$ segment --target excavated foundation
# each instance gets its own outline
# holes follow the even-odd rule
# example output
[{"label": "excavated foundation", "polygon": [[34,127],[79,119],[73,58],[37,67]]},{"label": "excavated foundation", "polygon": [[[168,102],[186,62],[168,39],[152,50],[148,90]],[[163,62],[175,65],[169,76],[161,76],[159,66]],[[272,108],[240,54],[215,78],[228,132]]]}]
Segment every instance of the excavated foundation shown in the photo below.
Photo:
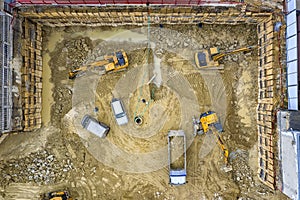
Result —
[{"label": "excavated foundation", "polygon": [[[259,169],[258,174],[261,181],[273,189],[276,187],[276,163],[274,158],[276,137],[275,118],[275,112],[277,108],[283,100],[283,94],[284,80],[282,79],[284,71],[281,66],[282,56],[281,48],[284,44],[279,38],[285,36],[283,32],[274,32],[274,26],[275,22],[281,21],[280,15],[275,13],[244,6],[234,7],[196,7],[148,6],[116,6],[94,7],[68,7],[61,6],[57,7],[22,7],[18,8],[17,17],[21,23],[22,47],[21,51],[22,63],[22,72],[21,95],[23,107],[23,131],[32,131],[41,128],[42,90],[42,74],[43,70],[42,55],[42,43],[43,35],[42,31],[44,26],[56,27],[77,26],[95,27],[100,26],[121,26],[126,25],[145,26],[150,22],[157,25],[176,24],[195,24],[201,26],[201,24],[225,24],[229,26],[240,24],[257,24],[258,44],[258,61],[257,65],[258,77],[251,77],[258,79],[257,116],[259,159],[258,163]],[[135,120],[137,124],[143,122]]]}]

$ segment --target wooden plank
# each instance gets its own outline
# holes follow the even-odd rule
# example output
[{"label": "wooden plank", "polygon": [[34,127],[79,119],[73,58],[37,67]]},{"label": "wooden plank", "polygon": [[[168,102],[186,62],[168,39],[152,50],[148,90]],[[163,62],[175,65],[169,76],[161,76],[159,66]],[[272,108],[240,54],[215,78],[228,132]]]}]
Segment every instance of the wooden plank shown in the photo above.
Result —
[{"label": "wooden plank", "polygon": [[63,11],[66,16],[68,17],[72,17],[73,15],[70,10],[64,11],[66,10]]},{"label": "wooden plank", "polygon": [[275,182],[275,180],[272,176],[268,175],[267,178],[267,182],[271,183],[269,184],[274,184]]},{"label": "wooden plank", "polygon": [[268,44],[266,46],[266,50],[269,51],[274,50],[274,46],[273,43]]},{"label": "wooden plank", "polygon": [[272,122],[263,122],[259,121],[256,123],[262,126],[269,127],[267,128],[272,128]]}]

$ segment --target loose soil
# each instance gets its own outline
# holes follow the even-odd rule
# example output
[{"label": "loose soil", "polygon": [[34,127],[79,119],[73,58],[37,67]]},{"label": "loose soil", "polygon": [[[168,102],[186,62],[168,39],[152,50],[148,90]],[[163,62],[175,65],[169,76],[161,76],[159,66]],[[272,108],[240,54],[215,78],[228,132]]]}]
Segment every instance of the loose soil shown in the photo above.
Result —
[{"label": "loose soil", "polygon": [[[204,24],[202,28],[184,25],[176,26],[153,27],[150,32],[150,39],[156,46],[148,52],[147,35],[147,27],[103,27],[91,28],[81,27],[44,29],[43,38],[44,73],[43,106],[43,128],[36,132],[11,135],[0,144],[0,200],[21,199],[39,199],[41,194],[55,190],[68,189],[75,199],[95,200],[102,199],[286,199],[283,195],[270,190],[259,182],[256,177],[257,172],[254,165],[250,165],[249,160],[257,162],[255,150],[257,139],[256,114],[257,94],[257,52],[241,53],[224,57],[219,63],[225,66],[223,71],[210,70],[200,71],[196,69],[193,58],[195,52],[212,47],[219,47],[221,51],[257,44],[256,27],[252,25],[240,25],[232,26]],[[187,136],[187,185],[173,187],[168,184],[168,166],[164,166],[152,171],[139,173],[117,170],[101,163],[94,153],[101,153],[100,139],[88,134],[86,139],[82,137],[83,133],[77,130],[71,116],[74,106],[74,80],[67,79],[69,70],[93,61],[100,56],[123,48],[128,53],[129,66],[126,71],[98,76],[95,95],[87,98],[96,100],[89,111],[100,121],[110,126],[110,132],[104,140],[130,154],[145,154],[167,146],[167,136],[168,130],[184,129]],[[192,116],[209,110],[215,111],[220,118],[225,131],[222,136],[231,153],[236,151],[235,158],[231,162],[233,171],[225,173],[222,169],[224,162],[222,153],[214,140],[208,145],[209,138],[204,135],[193,137]],[[122,98],[129,120],[127,125],[120,127],[116,124],[110,105],[112,97]],[[161,61],[162,85],[158,86],[153,83],[146,84],[153,75],[153,52]],[[104,155],[117,165],[122,165],[126,158],[113,160],[108,150]],[[132,121],[137,114],[143,118],[143,124],[138,126]],[[164,161],[167,157],[167,150],[165,155],[155,159]],[[156,164],[156,160],[148,162]],[[140,100],[145,99],[146,103]],[[84,76],[79,78],[84,80]]]}]

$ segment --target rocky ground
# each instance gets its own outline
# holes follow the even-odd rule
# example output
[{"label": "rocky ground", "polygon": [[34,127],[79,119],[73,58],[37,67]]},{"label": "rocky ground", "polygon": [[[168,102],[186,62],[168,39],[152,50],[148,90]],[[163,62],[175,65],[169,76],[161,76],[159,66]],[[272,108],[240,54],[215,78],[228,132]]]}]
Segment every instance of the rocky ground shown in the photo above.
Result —
[{"label": "rocky ground", "polygon": [[[243,25],[236,26],[212,25],[205,25],[201,28],[194,26],[175,26],[153,27],[150,32],[150,41],[156,45],[152,49],[157,58],[161,59],[160,65],[163,85],[156,93],[156,101],[149,108],[146,120],[149,124],[138,128],[129,126],[127,131],[116,126],[109,105],[110,100],[115,93],[122,95],[130,86],[119,84],[121,79],[126,83],[126,77],[130,77],[132,86],[143,76],[138,71],[146,62],[150,63],[155,59],[147,54],[147,29],[135,27],[121,28],[106,27],[88,29],[84,28],[44,29],[44,56],[49,56],[51,61],[43,64],[51,69],[51,77],[49,81],[54,84],[53,90],[44,92],[52,92],[51,113],[50,129],[41,129],[39,133],[32,133],[18,140],[19,135],[13,135],[0,144],[0,199],[38,199],[40,194],[54,190],[68,189],[75,199],[96,199],[284,199],[285,197],[268,189],[259,182],[256,177],[257,170],[251,162],[257,162],[255,145],[257,140],[256,119],[257,79],[257,52],[235,54],[225,57],[220,63],[225,66],[223,71],[205,72],[201,73],[195,67],[193,58],[196,51],[208,47],[219,47],[221,51],[230,50],[244,46],[257,44],[256,27]],[[128,70],[118,73],[105,75],[99,78],[96,91],[95,104],[100,110],[95,115],[102,121],[110,125],[111,131],[106,140],[129,152],[148,152],[166,145],[165,133],[170,129],[188,127],[189,122],[185,120],[185,110],[189,110],[196,99],[198,113],[210,110],[216,111],[222,120],[225,132],[222,136],[231,151],[235,153],[231,161],[233,171],[225,173],[222,169],[224,163],[220,149],[214,143],[206,156],[200,156],[208,140],[205,136],[190,137],[187,153],[187,162],[188,182],[185,186],[171,187],[168,183],[168,169],[166,165],[150,172],[136,173],[120,170],[99,161],[96,152],[101,152],[102,143],[95,137],[81,138],[70,118],[70,110],[75,107],[74,102],[74,80],[68,80],[68,72],[73,68],[90,62],[101,55],[121,48],[127,52],[130,64]],[[133,116],[138,89],[135,89],[126,99],[130,106],[126,105],[128,115]],[[7,145],[17,141],[24,146],[24,151],[10,151]],[[157,131],[149,138],[137,137],[136,130],[147,135],[147,130],[157,126]],[[187,99],[192,99],[190,104],[181,104]],[[114,161],[121,166],[125,159]],[[45,143],[38,140],[45,134]],[[25,145],[40,148],[30,148],[26,150]],[[105,153],[109,159],[113,152]],[[185,133],[192,135],[192,128]],[[189,91],[193,93],[194,99],[189,96]],[[157,121],[150,116],[159,116]],[[192,125],[192,115],[189,120]],[[125,136],[132,131],[131,136]],[[95,97],[86,97],[87,100]],[[189,88],[185,88],[185,82]]]},{"label": "rocky ground", "polygon": [[73,169],[73,164],[70,159],[58,161],[54,155],[44,150],[44,151],[32,153],[28,156],[17,161],[13,159],[6,163],[1,166],[2,172],[2,179],[1,185],[6,185],[11,182],[18,182],[35,183],[40,185],[45,184],[53,184],[60,181],[64,180],[66,178],[67,172]]}]

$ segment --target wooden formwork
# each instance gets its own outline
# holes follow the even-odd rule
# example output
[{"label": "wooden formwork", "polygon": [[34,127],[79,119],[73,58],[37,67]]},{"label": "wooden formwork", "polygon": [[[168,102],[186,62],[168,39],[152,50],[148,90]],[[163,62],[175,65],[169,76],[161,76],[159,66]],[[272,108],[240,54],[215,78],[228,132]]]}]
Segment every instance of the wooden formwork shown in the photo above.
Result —
[{"label": "wooden formwork", "polygon": [[258,176],[261,181],[268,186],[275,189],[276,185],[275,179],[276,175],[276,169],[274,153],[276,141],[275,140],[275,135],[276,131],[275,128],[274,111],[277,105],[276,104],[278,81],[278,77],[277,70],[279,66],[276,62],[276,53],[274,41],[275,35],[274,30],[274,26],[275,20],[271,17],[264,22],[260,23],[257,27],[258,39],[258,67],[258,86],[259,90],[257,112],[258,140],[258,146],[259,150],[258,163],[259,168],[258,172]]},{"label": "wooden formwork", "polygon": [[42,48],[42,26],[39,24],[31,22],[25,18],[25,20],[23,24],[24,36],[22,44],[23,44],[22,49],[23,62],[22,71],[22,92],[23,110],[24,116],[23,121],[24,131],[30,131],[35,130],[41,127],[41,105],[42,99],[41,95],[42,89],[42,56],[41,52]]},{"label": "wooden formwork", "polygon": [[[132,12],[132,8],[116,7],[105,8],[107,7],[91,7],[73,8],[59,7],[48,9],[40,9],[38,11],[24,9],[20,11],[20,14],[27,17],[36,22],[43,23],[47,22],[47,24],[54,27],[57,26],[72,26],[80,24],[90,26],[117,25],[146,25],[148,22],[148,13],[152,24],[158,24],[162,23],[167,24],[195,24],[199,23],[220,24],[242,24],[240,23],[256,24],[265,21],[265,19],[271,16],[271,13],[264,12],[266,13],[243,12],[235,8],[227,8],[220,12],[220,10],[212,8],[209,10],[201,9],[201,7],[151,7],[149,12],[144,8],[135,8],[135,12]],[[266,27],[271,27],[267,21]],[[266,39],[271,39],[271,35]]]}]

